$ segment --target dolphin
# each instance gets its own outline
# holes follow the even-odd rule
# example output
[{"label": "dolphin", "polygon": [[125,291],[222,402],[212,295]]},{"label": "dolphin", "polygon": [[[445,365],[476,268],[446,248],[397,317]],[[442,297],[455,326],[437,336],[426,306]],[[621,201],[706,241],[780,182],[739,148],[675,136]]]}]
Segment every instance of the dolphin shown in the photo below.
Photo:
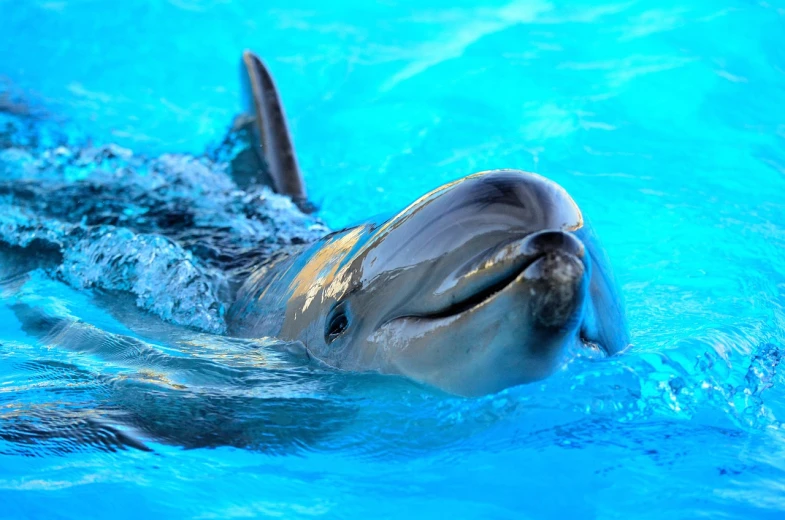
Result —
[{"label": "dolphin", "polygon": [[[622,298],[605,252],[576,202],[559,184],[534,173],[507,169],[476,173],[433,189],[390,218],[378,218],[322,236],[277,244],[247,245],[220,217],[207,218],[182,199],[175,203],[156,193],[138,193],[144,187],[100,180],[53,186],[32,181],[0,184],[0,193],[31,210],[53,216],[56,222],[74,220],[88,226],[108,225],[125,227],[136,233],[163,235],[223,274],[216,292],[228,334],[243,338],[273,337],[286,342],[288,348],[336,370],[399,375],[459,396],[479,396],[546,378],[581,350],[612,356],[624,350],[629,342]],[[252,113],[241,119],[242,134],[247,141],[242,166],[230,170],[239,187],[263,184],[290,198],[304,211],[313,210],[295,155],[280,98],[268,69],[254,53],[246,51],[241,62]],[[83,231],[59,225],[36,234],[56,250]],[[231,203],[247,210],[246,222],[259,217],[249,197]],[[53,251],[54,262],[61,262],[64,253]]]},{"label": "dolphin", "polygon": [[[509,169],[476,173],[434,189],[388,219],[379,219],[343,229],[257,267],[241,282],[226,317],[231,334],[241,337],[272,336],[301,345],[308,355],[335,369],[400,375],[462,396],[478,396],[546,378],[561,366],[577,346],[610,355],[621,352],[629,343],[622,300],[606,254],[575,201],[561,186],[535,173]],[[262,136],[260,149],[273,179],[272,188],[297,200],[305,196],[304,184],[293,154],[292,141],[282,116],[283,111],[269,71],[257,56],[247,50],[243,58],[255,105],[255,125]]]}]

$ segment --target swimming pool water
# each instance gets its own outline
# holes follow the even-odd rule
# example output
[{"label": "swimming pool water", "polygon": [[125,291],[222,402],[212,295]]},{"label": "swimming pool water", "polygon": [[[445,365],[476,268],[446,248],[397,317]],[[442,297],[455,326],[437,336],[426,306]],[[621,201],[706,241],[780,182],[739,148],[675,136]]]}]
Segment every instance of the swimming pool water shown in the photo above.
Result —
[{"label": "swimming pool water", "polygon": [[[179,351],[104,312],[97,295],[36,274],[23,284],[0,286],[0,416],[6,425],[60,411],[74,427],[32,450],[7,440],[0,442],[0,518],[252,517],[579,518],[785,518],[785,350],[785,4],[774,2],[486,2],[480,7],[451,2],[255,2],[251,0],[0,1],[0,75],[5,96],[25,98],[47,123],[78,139],[117,143],[139,154],[199,153],[219,140],[241,105],[238,56],[247,47],[262,55],[277,80],[308,187],[327,225],[335,228],[373,214],[395,210],[441,183],[487,168],[514,167],[541,173],[564,185],[588,215],[609,253],[626,300],[633,347],[625,356],[606,360],[578,359],[550,380],[479,399],[455,399],[391,377],[302,373],[224,337],[167,329],[153,333],[177,337]],[[129,449],[109,453],[85,447],[64,453],[68,432],[79,431],[100,405],[103,418],[148,413],[150,421],[175,434],[179,443],[148,442],[151,452]],[[89,354],[38,340],[22,328],[11,306],[21,303],[116,334]],[[247,449],[196,442],[201,435],[229,430]]]}]

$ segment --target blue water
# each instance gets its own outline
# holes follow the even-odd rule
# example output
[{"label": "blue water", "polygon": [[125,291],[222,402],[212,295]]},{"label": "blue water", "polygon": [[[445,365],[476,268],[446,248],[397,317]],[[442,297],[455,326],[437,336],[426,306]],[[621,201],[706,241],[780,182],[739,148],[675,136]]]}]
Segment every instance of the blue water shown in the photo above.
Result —
[{"label": "blue water", "polygon": [[[774,2],[487,2],[480,8],[433,0],[382,3],[230,0],[0,1],[0,91],[33,107],[42,122],[72,139],[117,144],[140,156],[174,152],[198,154],[219,140],[241,105],[239,54],[250,47],[263,56],[279,85],[307,185],[325,223],[332,228],[402,206],[445,181],[488,168],[513,167],[538,172],[564,185],[591,219],[611,258],[626,301],[633,348],[621,357],[605,360],[577,359],[550,380],[479,399],[455,399],[395,378],[314,373],[227,338],[180,328],[132,327],[106,309],[106,296],[38,270],[23,280],[3,278],[0,296],[0,427],[65,416],[57,437],[26,445],[24,439],[0,440],[0,518],[256,517],[659,518],[785,518],[785,242],[785,4]],[[131,448],[108,452],[73,438],[93,416],[119,426],[130,412],[169,432],[171,441],[144,438],[150,452]],[[19,304],[105,332],[92,351],[76,350],[25,332],[12,306]],[[231,429],[233,446],[209,440]]]}]

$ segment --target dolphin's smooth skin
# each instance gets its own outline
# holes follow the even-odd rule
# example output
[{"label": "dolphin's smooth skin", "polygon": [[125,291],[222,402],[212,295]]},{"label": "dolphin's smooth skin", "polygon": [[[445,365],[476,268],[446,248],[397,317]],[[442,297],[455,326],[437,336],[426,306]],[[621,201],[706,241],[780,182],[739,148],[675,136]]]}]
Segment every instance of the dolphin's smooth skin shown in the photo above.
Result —
[{"label": "dolphin's smooth skin", "polygon": [[[604,253],[576,203],[563,188],[542,176],[517,170],[498,170],[478,173],[447,184],[423,196],[387,221],[367,223],[336,232],[290,255],[259,267],[242,284],[228,313],[230,332],[241,337],[271,336],[302,344],[309,355],[336,369],[401,375],[455,394],[475,397],[544,378],[561,366],[570,347],[586,345],[612,356],[629,345],[622,301]],[[257,108],[257,125],[267,132],[262,145],[273,162],[291,156],[290,136],[268,134],[288,131],[278,117],[282,112],[276,92],[268,92],[272,82],[261,61],[248,51],[243,55]],[[282,178],[292,174],[300,179],[299,170],[279,168],[277,186],[295,185]],[[261,120],[273,113],[273,122]]]}]

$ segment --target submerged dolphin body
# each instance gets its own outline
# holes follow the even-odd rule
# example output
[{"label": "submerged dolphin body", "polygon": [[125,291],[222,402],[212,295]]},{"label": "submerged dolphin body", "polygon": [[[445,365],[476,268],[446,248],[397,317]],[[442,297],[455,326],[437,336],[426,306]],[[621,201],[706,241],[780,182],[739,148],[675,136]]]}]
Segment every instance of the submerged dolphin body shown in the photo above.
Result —
[{"label": "submerged dolphin body", "polygon": [[[549,376],[560,364],[571,345],[590,345],[610,355],[622,351],[628,343],[623,307],[605,255],[575,202],[559,185],[536,174],[515,170],[497,170],[471,175],[433,190],[387,221],[368,223],[338,231],[296,252],[259,267],[242,284],[227,316],[231,334],[246,337],[272,336],[301,343],[310,355],[337,369],[399,374],[459,395],[481,395]],[[255,125],[262,137],[264,158],[276,189],[298,200],[305,192],[273,82],[261,61],[249,51],[243,57],[256,105]]]}]

